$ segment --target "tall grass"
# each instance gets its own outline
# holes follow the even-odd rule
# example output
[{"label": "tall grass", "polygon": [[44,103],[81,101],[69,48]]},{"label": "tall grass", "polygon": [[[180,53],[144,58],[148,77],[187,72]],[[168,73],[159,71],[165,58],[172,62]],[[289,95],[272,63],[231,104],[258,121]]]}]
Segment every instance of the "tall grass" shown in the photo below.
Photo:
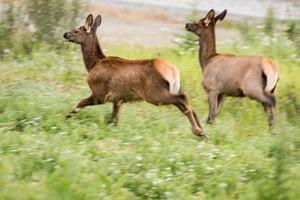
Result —
[{"label": "tall grass", "polygon": [[[210,141],[203,141],[192,134],[188,121],[175,107],[157,107],[144,103],[126,104],[121,112],[120,127],[114,128],[106,124],[113,106],[109,104],[87,108],[78,113],[74,118],[67,120],[63,117],[82,98],[88,96],[90,92],[84,80],[86,73],[78,50],[71,50],[62,54],[46,49],[40,49],[33,51],[31,58],[25,57],[17,61],[7,58],[0,63],[1,72],[0,119],[0,199],[295,199],[299,199],[300,175],[299,166],[300,162],[299,111],[296,107],[300,105],[298,88],[300,83],[297,77],[300,73],[299,61],[288,52],[293,50],[288,43],[276,40],[245,44],[229,43],[220,47],[220,51],[240,54],[256,52],[272,56],[280,62],[282,74],[277,93],[279,98],[278,103],[276,126],[273,134],[268,133],[267,118],[260,104],[246,99],[227,99],[224,108],[218,117],[215,125],[204,127],[210,136]],[[196,56],[191,54],[180,56],[169,49],[162,49],[158,51],[162,57],[176,63],[181,71],[183,88],[187,93],[192,104],[204,122],[208,111],[206,97],[200,83],[201,75]],[[156,57],[157,52],[152,49],[123,45],[110,48],[107,54],[131,58]]]}]

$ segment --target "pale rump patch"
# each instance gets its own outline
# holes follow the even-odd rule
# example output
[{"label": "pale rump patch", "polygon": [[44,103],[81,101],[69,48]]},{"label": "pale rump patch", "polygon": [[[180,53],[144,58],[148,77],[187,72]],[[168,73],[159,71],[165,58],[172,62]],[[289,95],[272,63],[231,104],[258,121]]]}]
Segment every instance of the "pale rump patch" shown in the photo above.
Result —
[{"label": "pale rump patch", "polygon": [[180,91],[180,75],[179,71],[176,67],[175,65],[164,60],[158,59],[157,58],[154,62],[154,66],[156,69],[169,84],[170,88],[169,89],[171,94],[178,94]]},{"label": "pale rump patch", "polygon": [[262,61],[262,67],[263,71],[267,78],[267,84],[265,88],[265,91],[269,93],[270,92],[274,89],[276,85],[279,78],[279,65],[274,61],[268,58],[263,58]]}]

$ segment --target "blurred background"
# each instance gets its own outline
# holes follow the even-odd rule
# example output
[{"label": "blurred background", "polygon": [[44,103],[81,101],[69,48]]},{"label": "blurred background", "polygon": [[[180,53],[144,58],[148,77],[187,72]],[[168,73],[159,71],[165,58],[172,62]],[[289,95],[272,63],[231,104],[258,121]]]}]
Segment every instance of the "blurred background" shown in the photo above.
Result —
[{"label": "blurred background", "polygon": [[[300,199],[300,28],[300,0],[294,0],[125,0],[0,0],[0,199],[169,199]],[[112,128],[108,123],[112,108],[111,104],[89,107],[82,110],[71,119],[66,120],[65,115],[83,98],[89,95],[90,91],[85,80],[87,75],[83,62],[79,45],[68,42],[62,37],[63,33],[84,24],[86,18],[89,13],[102,16],[102,23],[97,32],[101,46],[107,56],[118,56],[130,59],[140,59],[160,57],[176,64],[180,70],[182,87],[203,123],[208,113],[208,104],[206,95],[201,85],[202,75],[198,59],[198,42],[196,37],[185,30],[185,23],[202,19],[212,7],[218,13],[227,8],[228,13],[224,20],[216,25],[217,51],[221,53],[230,53],[240,55],[263,55],[271,57],[280,64],[280,79],[277,89],[277,113],[275,129],[270,133],[267,124],[267,117],[259,103],[245,98],[227,98],[214,125],[204,125],[211,140],[205,141],[192,135],[188,121],[177,109],[170,106],[156,107],[143,102],[124,105],[120,115],[120,125]]]},{"label": "blurred background", "polygon": [[228,12],[225,22],[220,24],[217,29],[218,33],[217,39],[220,41],[229,40],[240,37],[241,29],[246,28],[241,26],[247,26],[262,29],[264,25],[268,25],[275,32],[275,28],[290,30],[299,29],[296,23],[300,16],[300,2],[296,0],[252,0],[248,1],[238,0],[228,0],[224,1],[218,0],[163,0],[159,1],[119,0],[91,0],[87,1],[81,0],[69,0],[65,1],[53,0],[45,2],[37,0],[11,0],[7,1],[3,0],[0,2],[1,20],[1,44],[2,54],[7,43],[12,43],[7,39],[14,36],[10,33],[22,35],[22,37],[28,37],[22,46],[30,51],[30,47],[34,40],[48,40],[48,42],[53,43],[49,41],[55,39],[54,43],[59,43],[63,41],[60,36],[63,31],[68,30],[83,23],[87,14],[91,12],[95,15],[101,14],[103,18],[103,22],[99,34],[105,43],[113,44],[120,43],[124,43],[136,44],[146,46],[171,46],[179,39],[177,34],[185,31],[184,26],[187,21],[200,19],[209,9],[214,8],[218,13],[227,8]]},{"label": "blurred background", "polygon": [[[102,15],[107,18],[103,23],[111,24],[102,28],[102,34],[106,41],[115,41],[122,42],[130,38],[131,43],[146,45],[171,45],[176,38],[176,33],[184,30],[184,24],[194,11],[194,18],[198,20],[204,16],[212,8],[219,12],[228,9],[227,23],[232,23],[247,22],[258,26],[270,12],[273,12],[275,19],[284,20],[298,19],[300,16],[300,2],[295,0],[252,0],[248,1],[238,0],[228,0],[224,1],[220,0],[166,0],[159,1],[144,0],[120,0],[96,1],[90,0],[90,10],[94,13],[101,11]],[[216,30],[222,33],[218,34],[219,40],[236,38],[239,35],[238,30],[220,28]],[[114,31],[117,26],[118,31]]]}]

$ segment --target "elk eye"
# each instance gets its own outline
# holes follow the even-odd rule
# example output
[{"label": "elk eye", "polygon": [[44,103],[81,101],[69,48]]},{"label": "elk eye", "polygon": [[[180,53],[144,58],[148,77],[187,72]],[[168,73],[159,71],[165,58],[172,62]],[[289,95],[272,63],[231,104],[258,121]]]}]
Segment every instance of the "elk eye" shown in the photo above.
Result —
[{"label": "elk eye", "polygon": [[80,32],[76,30],[75,29],[74,33],[77,34]]}]

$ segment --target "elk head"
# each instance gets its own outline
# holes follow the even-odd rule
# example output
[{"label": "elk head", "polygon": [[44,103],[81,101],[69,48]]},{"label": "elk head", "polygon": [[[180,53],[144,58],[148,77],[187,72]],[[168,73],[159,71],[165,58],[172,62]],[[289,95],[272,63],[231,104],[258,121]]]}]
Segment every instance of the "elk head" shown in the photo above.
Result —
[{"label": "elk head", "polygon": [[218,20],[222,21],[225,17],[227,12],[225,9],[222,13],[215,17],[215,13],[213,9],[211,9],[207,14],[205,18],[200,19],[199,22],[191,23],[187,23],[185,27],[187,30],[192,32],[199,36],[199,37],[203,35],[208,32],[212,31],[215,25]]},{"label": "elk head", "polygon": [[83,44],[87,42],[88,41],[92,40],[95,36],[97,28],[101,23],[101,17],[99,14],[93,21],[93,15],[91,14],[89,14],[87,18],[84,26],[81,26],[72,30],[69,32],[64,33],[63,37],[69,41],[77,44]]}]

